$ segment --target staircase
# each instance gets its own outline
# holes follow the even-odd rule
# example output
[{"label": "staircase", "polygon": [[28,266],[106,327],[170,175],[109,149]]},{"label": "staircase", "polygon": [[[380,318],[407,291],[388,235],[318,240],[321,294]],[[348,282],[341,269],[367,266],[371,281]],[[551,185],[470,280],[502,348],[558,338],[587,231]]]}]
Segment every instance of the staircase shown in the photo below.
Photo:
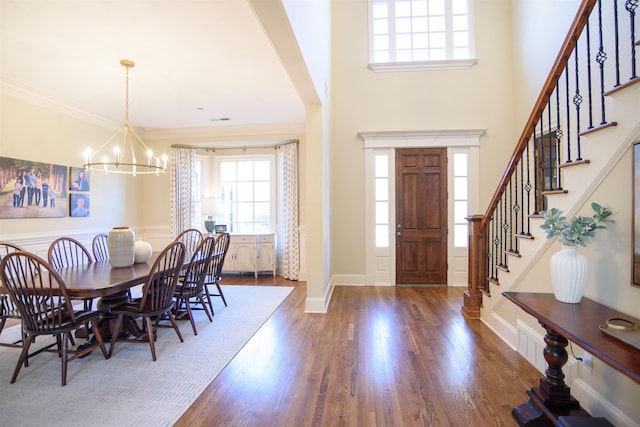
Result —
[{"label": "staircase", "polygon": [[[640,48],[636,33],[638,0],[583,0],[548,77],[518,140],[498,186],[484,214],[469,217],[469,284],[464,296],[462,312],[466,317],[480,319],[542,372],[547,365],[542,356],[544,330],[534,320],[501,295],[505,291],[532,292],[552,292],[549,269],[550,256],[561,247],[540,229],[543,220],[540,212],[555,206],[569,216],[576,214],[591,215],[590,203],[595,201],[613,209],[618,236],[604,232],[595,237],[619,258],[622,272],[617,271],[615,262],[604,261],[597,248],[586,248],[587,257],[596,262],[590,282],[632,287],[626,271],[633,258],[632,242],[633,218],[632,211],[633,145],[640,142],[640,80],[636,71],[636,53]],[[635,401],[627,397],[638,393],[638,386],[611,369],[602,367],[598,378],[583,375],[570,387],[582,394],[583,407],[595,409],[620,425],[640,426],[640,412]],[[578,377],[577,362],[571,356],[565,370],[567,384]],[[606,200],[623,200],[619,206],[609,206]],[[599,297],[606,301],[607,290],[602,285]],[[620,294],[637,298],[637,293],[626,290]]]},{"label": "staircase", "polygon": [[519,138],[500,182],[484,215],[470,216],[469,285],[465,294],[462,312],[469,318],[487,317],[481,312],[490,309],[502,299],[499,293],[519,286],[552,244],[540,230],[541,212],[551,207],[559,208],[568,216],[578,213],[585,204],[589,205],[593,194],[630,150],[639,133],[640,80],[636,71],[636,52],[639,48],[635,33],[637,1],[583,0],[549,75]]}]

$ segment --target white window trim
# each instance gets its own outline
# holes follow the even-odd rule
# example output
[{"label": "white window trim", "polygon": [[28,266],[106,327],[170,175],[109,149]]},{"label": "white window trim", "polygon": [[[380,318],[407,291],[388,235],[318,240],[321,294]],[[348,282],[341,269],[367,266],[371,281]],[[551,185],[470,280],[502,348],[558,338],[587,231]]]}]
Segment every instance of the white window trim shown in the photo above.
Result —
[{"label": "white window trim", "polygon": [[[478,61],[475,55],[474,0],[468,0],[468,18],[469,40],[469,59],[455,59],[424,61],[398,62],[375,63],[370,61],[368,68],[375,72],[396,72],[419,71],[442,70],[463,70],[472,68]],[[369,15],[368,19],[369,59],[373,58],[373,36],[371,27],[372,17],[372,0],[368,2]]]},{"label": "white window trim", "polygon": [[368,68],[375,72],[392,72],[415,71],[440,70],[460,70],[469,69],[477,63],[478,59],[460,59],[458,60],[449,60],[427,61],[405,62],[373,63],[368,63]]},{"label": "white window trim", "polygon": [[[466,152],[468,156],[468,206],[469,212],[479,212],[479,159],[480,137],[487,131],[484,129],[462,129],[458,130],[359,132],[358,135],[364,140],[365,160],[365,285],[396,286],[395,227],[396,222],[395,213],[395,148],[426,148],[447,147],[447,156],[450,160],[452,152]],[[373,215],[375,211],[374,180],[374,155],[384,153],[385,149],[389,155],[389,197],[390,221],[389,240],[390,244],[388,248],[375,248],[375,219]],[[448,268],[447,277],[449,286],[467,286],[468,263],[464,261],[468,254],[467,248],[454,248],[453,236],[450,232],[448,239]],[[448,165],[448,184],[452,189],[453,181],[453,167]],[[453,212],[453,195],[447,200],[449,212]],[[453,215],[449,215],[448,226],[451,231],[453,225]]]},{"label": "white window trim", "polygon": [[[277,217],[276,219],[278,202],[277,197],[277,174],[276,170],[277,166],[276,154],[249,154],[247,155],[216,155],[213,160],[214,164],[214,186],[213,184],[214,198],[219,201],[220,196],[220,162],[228,161],[269,160],[270,164],[270,176],[271,184],[270,189],[271,193],[270,214],[270,233],[276,233]],[[216,216],[216,222],[218,222],[217,215]]]}]

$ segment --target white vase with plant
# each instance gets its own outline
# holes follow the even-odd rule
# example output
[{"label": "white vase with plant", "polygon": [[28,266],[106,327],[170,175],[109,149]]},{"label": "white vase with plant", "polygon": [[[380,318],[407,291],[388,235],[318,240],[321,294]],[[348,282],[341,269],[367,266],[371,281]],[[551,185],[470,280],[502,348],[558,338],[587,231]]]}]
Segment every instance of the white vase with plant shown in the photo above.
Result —
[{"label": "white vase with plant", "polygon": [[608,218],[613,214],[611,210],[596,203],[590,204],[595,214],[591,217],[581,216],[573,216],[570,220],[562,215],[562,211],[554,207],[541,213],[544,217],[544,222],[540,227],[546,232],[549,239],[558,236],[559,242],[563,245],[563,249],[552,256],[550,268],[552,285],[555,297],[559,301],[567,303],[580,303],[588,277],[588,265],[587,258],[577,251],[577,246],[586,247],[595,235],[596,230],[606,228],[603,223],[614,222]]}]

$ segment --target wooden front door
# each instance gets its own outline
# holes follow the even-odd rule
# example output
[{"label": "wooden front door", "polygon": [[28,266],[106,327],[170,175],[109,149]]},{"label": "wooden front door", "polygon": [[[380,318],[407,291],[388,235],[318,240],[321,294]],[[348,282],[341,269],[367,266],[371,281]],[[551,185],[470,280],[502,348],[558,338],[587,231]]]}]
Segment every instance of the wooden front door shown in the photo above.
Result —
[{"label": "wooden front door", "polygon": [[396,284],[447,284],[447,163],[446,148],[396,149]]}]

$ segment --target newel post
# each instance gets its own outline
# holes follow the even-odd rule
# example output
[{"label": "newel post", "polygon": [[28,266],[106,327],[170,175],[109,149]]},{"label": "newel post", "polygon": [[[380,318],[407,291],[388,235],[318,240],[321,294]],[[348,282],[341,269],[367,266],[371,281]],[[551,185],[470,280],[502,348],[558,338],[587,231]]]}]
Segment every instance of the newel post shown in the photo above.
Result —
[{"label": "newel post", "polygon": [[468,288],[464,294],[463,306],[461,311],[466,318],[480,319],[482,302],[482,291],[487,275],[485,271],[486,266],[485,257],[485,237],[484,232],[481,232],[481,222],[484,215],[473,215],[466,218],[468,222]]}]

